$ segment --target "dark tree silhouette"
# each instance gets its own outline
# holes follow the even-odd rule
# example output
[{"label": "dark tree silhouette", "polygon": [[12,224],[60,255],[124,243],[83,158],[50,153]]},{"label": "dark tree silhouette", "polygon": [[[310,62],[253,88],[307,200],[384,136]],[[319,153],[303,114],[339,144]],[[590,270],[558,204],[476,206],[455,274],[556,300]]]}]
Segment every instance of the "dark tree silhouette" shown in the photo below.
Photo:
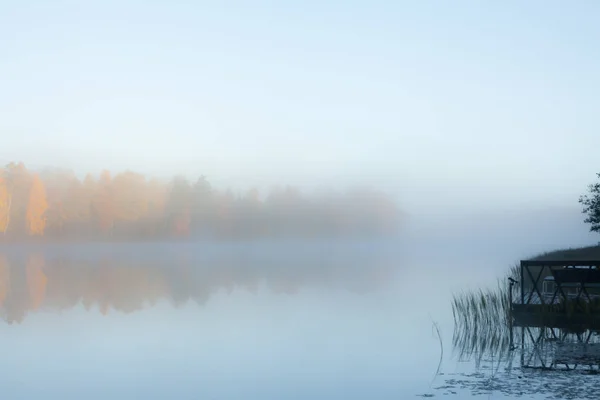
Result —
[{"label": "dark tree silhouette", "polygon": [[[600,231],[600,182],[596,182],[588,186],[588,194],[582,195],[579,199],[579,203],[583,205],[583,209],[582,212],[587,215],[587,216],[583,222],[591,224],[590,231],[595,232]],[[597,173],[597,177],[600,178],[600,173]]]}]

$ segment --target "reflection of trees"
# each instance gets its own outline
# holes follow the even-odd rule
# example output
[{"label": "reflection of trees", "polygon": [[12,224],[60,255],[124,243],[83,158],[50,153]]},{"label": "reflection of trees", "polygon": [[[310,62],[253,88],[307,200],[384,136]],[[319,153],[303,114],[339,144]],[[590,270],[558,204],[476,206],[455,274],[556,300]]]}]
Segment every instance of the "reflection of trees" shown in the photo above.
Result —
[{"label": "reflection of trees", "polygon": [[8,263],[6,256],[0,254],[0,306],[3,305],[5,300],[9,293],[10,287],[9,283],[10,281],[10,271]]},{"label": "reflection of trees", "polygon": [[44,263],[44,259],[42,255],[37,254],[29,257],[26,266],[27,282],[30,298],[30,306],[32,309],[36,309],[40,307],[44,299],[47,281],[47,278],[43,271]]},{"label": "reflection of trees", "polygon": [[214,292],[222,290],[229,292],[240,288],[255,293],[263,286],[274,292],[292,293],[307,285],[338,285],[349,289],[368,290],[389,280],[392,270],[391,266],[376,263],[356,265],[340,260],[329,260],[324,264],[310,265],[310,261],[303,263],[292,259],[287,263],[272,259],[256,259],[243,254],[220,255],[216,257],[198,257],[184,253],[164,257],[139,259],[118,256],[84,257],[46,257],[41,253],[24,257],[0,255],[0,305],[3,318],[10,323],[23,321],[28,311],[43,309],[65,310],[81,304],[88,310],[97,309],[104,315],[111,309],[121,312],[131,313],[153,305],[162,298],[177,306],[193,301],[203,305]]},{"label": "reflection of trees", "polygon": [[6,256],[0,254],[0,303],[3,309],[3,315],[7,322],[22,322],[28,309],[35,310],[41,306],[45,298],[47,279],[43,270],[44,266],[44,257],[38,254],[33,254],[26,259],[24,267],[20,268],[11,267]]}]

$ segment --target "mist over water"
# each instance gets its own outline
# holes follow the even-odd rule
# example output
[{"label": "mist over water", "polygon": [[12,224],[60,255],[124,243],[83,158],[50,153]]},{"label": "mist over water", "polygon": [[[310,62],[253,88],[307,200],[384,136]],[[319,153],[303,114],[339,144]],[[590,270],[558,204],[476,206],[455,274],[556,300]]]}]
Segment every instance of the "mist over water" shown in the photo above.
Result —
[{"label": "mist over water", "polygon": [[[5,322],[1,329],[12,350],[2,362],[4,381],[12,396],[30,398],[44,394],[70,398],[93,397],[193,398],[204,396],[220,398],[267,398],[345,395],[364,397],[369,391],[367,386],[381,386],[380,369],[372,369],[374,362],[395,365],[394,358],[381,359],[381,346],[394,347],[396,332],[383,330],[383,326],[397,326],[401,320],[389,321],[397,266],[393,264],[391,244],[363,243],[318,243],[198,244],[119,245],[114,246],[90,245],[72,253],[66,248],[47,247],[32,254],[23,247],[3,254],[3,287],[7,288],[2,307]],[[352,381],[359,375],[362,383]]]},{"label": "mist over water", "polygon": [[[0,362],[0,379],[7,398],[159,398],[308,398],[392,399],[454,392],[463,396],[488,392],[489,386],[473,386],[490,378],[484,369],[475,369],[474,363],[460,363],[452,345],[451,295],[466,288],[493,286],[522,252],[535,253],[541,245],[574,239],[575,230],[534,231],[529,242],[510,233],[527,227],[512,224],[503,231],[496,227],[500,252],[479,235],[453,240],[452,230],[422,237],[408,235],[385,239],[277,240],[225,242],[86,243],[74,247],[68,244],[21,244],[0,248],[0,292],[2,320],[0,330],[6,349]],[[447,385],[444,381],[463,370],[476,383]],[[438,323],[444,352],[439,375],[435,375],[442,349],[433,325]],[[429,230],[424,224],[417,229],[425,234]],[[502,398],[502,391],[493,391],[495,398]]]},{"label": "mist over water", "polygon": [[594,376],[515,370],[505,324],[507,270],[520,260],[544,251],[595,244],[599,237],[589,233],[577,201],[597,171],[600,52],[600,3],[547,1],[474,3],[417,1],[285,2],[102,1],[95,2],[19,0],[0,5],[0,399],[174,399],[349,400],[430,397],[505,399],[514,397],[596,399],[600,386]]}]

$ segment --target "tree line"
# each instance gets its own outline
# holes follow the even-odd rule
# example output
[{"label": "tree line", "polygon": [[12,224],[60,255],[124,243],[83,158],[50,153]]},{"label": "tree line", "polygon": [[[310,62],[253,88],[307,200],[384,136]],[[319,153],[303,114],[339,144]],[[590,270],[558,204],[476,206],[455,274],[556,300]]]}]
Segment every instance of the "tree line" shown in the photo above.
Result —
[{"label": "tree line", "polygon": [[389,234],[395,231],[398,221],[398,211],[395,202],[384,194],[366,189],[309,196],[290,186],[278,187],[262,196],[256,188],[243,193],[235,193],[231,190],[217,190],[203,175],[193,183],[180,175],[167,182],[156,179],[147,179],[144,175],[130,171],[121,172],[113,176],[108,170],[102,171],[97,177],[89,174],[81,180],[71,171],[49,169],[38,172],[28,170],[23,163],[10,163],[0,170],[0,240],[25,240],[113,238],[147,239],[154,238],[252,238],[263,237],[368,234]]}]

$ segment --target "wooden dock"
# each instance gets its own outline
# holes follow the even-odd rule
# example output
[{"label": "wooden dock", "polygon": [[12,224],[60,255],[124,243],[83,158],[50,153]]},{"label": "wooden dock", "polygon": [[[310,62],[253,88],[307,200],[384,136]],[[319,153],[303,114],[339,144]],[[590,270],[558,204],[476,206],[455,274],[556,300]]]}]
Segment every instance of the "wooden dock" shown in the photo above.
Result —
[{"label": "wooden dock", "polygon": [[[600,260],[584,259],[542,260],[534,259],[520,261],[520,295],[516,302],[511,301],[510,320],[511,326],[543,328],[557,328],[574,332],[589,330],[600,331],[600,301],[598,290],[600,282]],[[549,279],[554,284],[552,293],[544,292],[543,281]]]},{"label": "wooden dock", "polygon": [[576,331],[589,330],[596,330],[600,331],[600,313],[568,312],[555,305],[535,304],[513,304],[512,309],[513,326],[525,327],[556,328]]}]

